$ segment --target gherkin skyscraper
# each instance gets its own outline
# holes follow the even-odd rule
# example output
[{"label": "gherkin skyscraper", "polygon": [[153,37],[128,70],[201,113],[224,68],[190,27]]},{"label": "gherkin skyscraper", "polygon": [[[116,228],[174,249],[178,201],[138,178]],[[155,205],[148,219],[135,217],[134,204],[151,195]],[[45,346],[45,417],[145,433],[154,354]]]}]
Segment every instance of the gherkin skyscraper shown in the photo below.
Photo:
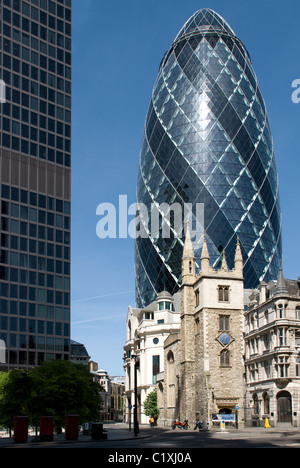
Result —
[{"label": "gherkin skyscraper", "polygon": [[[237,236],[239,237],[244,263],[245,288],[256,287],[261,280],[276,279],[281,259],[281,216],[278,181],[272,138],[266,108],[251,61],[250,55],[241,41],[223,18],[209,8],[198,11],[185,23],[162,60],[149,105],[141,148],[137,187],[137,203],[146,207],[149,214],[154,208],[165,215],[160,206],[176,204],[190,207],[191,223],[195,222],[195,206],[203,206],[203,226],[213,266],[217,267],[224,249],[228,266],[232,269]],[[162,289],[174,294],[180,285],[181,260],[184,238],[171,226],[169,237],[152,234],[149,218],[140,214],[142,234],[135,238],[136,299],[138,307],[146,306]],[[196,262],[199,267],[203,236],[194,243]]]}]

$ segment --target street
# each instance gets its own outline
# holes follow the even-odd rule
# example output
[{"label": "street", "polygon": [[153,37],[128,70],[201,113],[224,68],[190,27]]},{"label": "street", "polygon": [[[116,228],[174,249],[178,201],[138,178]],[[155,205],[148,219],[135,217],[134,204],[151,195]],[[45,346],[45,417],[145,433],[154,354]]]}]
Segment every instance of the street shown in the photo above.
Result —
[{"label": "street", "polygon": [[[300,430],[296,428],[288,428],[284,429],[274,428],[267,429],[263,428],[233,429],[223,431],[214,429],[206,432],[193,431],[193,429],[183,430],[156,427],[152,428],[142,426],[137,436],[128,430],[128,426],[124,424],[108,424],[104,426],[107,431],[107,440],[92,440],[90,436],[79,435],[78,440],[66,441],[63,436],[55,436],[53,441],[44,443],[38,442],[31,442],[16,444],[11,441],[6,443],[0,440],[0,447],[7,448],[103,448],[103,455],[113,457],[110,461],[118,462],[122,461],[117,457],[124,453],[140,454],[151,459],[154,449],[163,457],[170,457],[170,460],[160,459],[161,462],[180,463],[179,455],[174,459],[176,453],[187,454],[189,449],[214,448],[300,448]],[[191,450],[190,455],[195,457],[197,451]]]},{"label": "street", "polygon": [[[192,448],[278,448],[289,447],[300,448],[300,431],[267,432],[267,429],[250,430],[236,431],[232,430],[223,432],[219,431],[212,431],[202,432],[190,430],[186,431],[181,430],[169,430],[154,428],[151,431],[147,429],[148,438],[139,438],[127,440],[111,441],[103,441],[91,444],[96,447],[115,448],[138,448],[177,449],[181,448],[185,449]],[[144,433],[143,428],[140,433]]]}]

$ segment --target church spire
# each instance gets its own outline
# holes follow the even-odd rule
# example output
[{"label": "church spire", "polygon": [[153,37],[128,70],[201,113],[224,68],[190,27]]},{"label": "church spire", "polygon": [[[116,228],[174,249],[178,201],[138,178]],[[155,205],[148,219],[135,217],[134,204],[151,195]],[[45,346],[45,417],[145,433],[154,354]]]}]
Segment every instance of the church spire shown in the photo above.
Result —
[{"label": "church spire", "polygon": [[194,251],[191,239],[190,231],[189,226],[189,222],[187,222],[186,229],[185,239],[183,251],[183,258],[194,258]]},{"label": "church spire", "polygon": [[223,250],[222,256],[222,260],[221,269],[224,271],[228,271],[228,268],[225,254],[225,250]]},{"label": "church spire", "polygon": [[234,263],[235,270],[238,271],[243,272],[243,259],[240,245],[239,238],[237,235],[237,241],[235,254]]},{"label": "church spire", "polygon": [[184,245],[183,249],[182,264],[182,283],[189,283],[195,281],[195,260],[194,251],[191,239],[190,231],[189,227],[189,223],[187,222]]},{"label": "church spire", "polygon": [[202,249],[201,254],[201,272],[204,273],[204,272],[207,273],[209,269],[209,260],[210,260],[207,243],[205,234],[204,232],[204,237]]},{"label": "church spire", "polygon": [[207,244],[206,238],[206,234],[204,232],[204,237],[202,249],[201,254],[201,260],[206,259],[210,260],[209,259],[209,254]]}]

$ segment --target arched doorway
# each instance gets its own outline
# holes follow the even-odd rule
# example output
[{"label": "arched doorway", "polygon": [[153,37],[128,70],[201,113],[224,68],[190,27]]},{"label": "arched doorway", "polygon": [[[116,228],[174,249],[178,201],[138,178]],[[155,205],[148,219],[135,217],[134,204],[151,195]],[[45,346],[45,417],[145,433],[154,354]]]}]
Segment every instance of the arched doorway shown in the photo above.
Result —
[{"label": "arched doorway", "polygon": [[232,409],[230,408],[226,408],[224,407],[219,409],[219,414],[232,414]]},{"label": "arched doorway", "polygon": [[282,391],[277,394],[277,405],[278,423],[292,423],[292,399],[290,393],[286,391]]}]

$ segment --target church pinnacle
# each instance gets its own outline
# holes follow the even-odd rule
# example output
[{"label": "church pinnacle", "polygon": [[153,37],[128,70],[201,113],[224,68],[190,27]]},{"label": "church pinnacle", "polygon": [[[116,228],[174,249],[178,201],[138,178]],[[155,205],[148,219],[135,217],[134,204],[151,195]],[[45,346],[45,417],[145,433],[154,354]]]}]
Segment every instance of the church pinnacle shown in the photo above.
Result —
[{"label": "church pinnacle", "polygon": [[239,238],[237,235],[237,241],[235,254],[234,261],[235,269],[238,270],[243,271],[243,260],[240,243]]},{"label": "church pinnacle", "polygon": [[195,260],[194,251],[191,238],[189,226],[188,222],[186,226],[185,240],[183,249],[182,264],[182,283],[184,283],[189,282],[195,278]]},{"label": "church pinnacle", "polygon": [[205,234],[204,232],[204,237],[202,249],[201,254],[201,271],[207,273],[209,269],[209,264],[210,260],[207,243]]},{"label": "church pinnacle", "polygon": [[187,222],[186,229],[185,240],[183,250],[183,257],[181,258],[194,258],[194,252],[193,245],[191,239],[190,231],[189,226],[189,222]]}]

